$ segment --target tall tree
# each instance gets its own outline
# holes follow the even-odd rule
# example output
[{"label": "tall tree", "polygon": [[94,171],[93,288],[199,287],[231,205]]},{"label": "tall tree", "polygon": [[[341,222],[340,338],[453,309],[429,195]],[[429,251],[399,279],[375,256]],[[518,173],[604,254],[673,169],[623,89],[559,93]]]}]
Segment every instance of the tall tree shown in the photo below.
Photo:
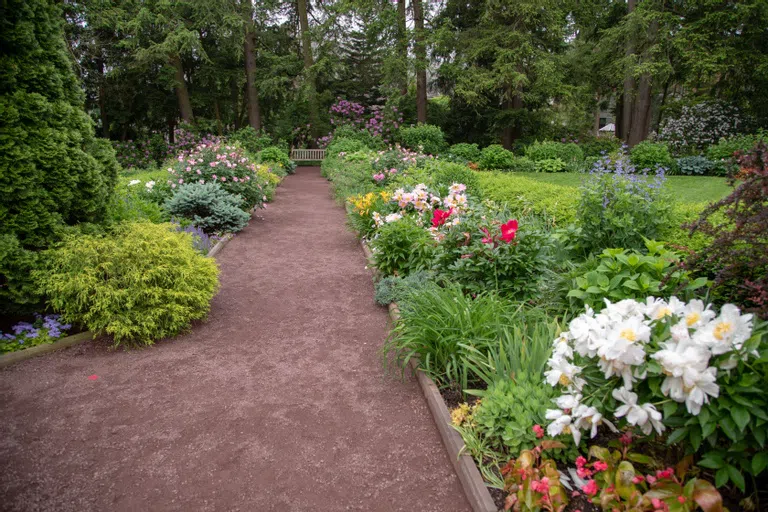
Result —
[{"label": "tall tree", "polygon": [[308,102],[310,127],[313,138],[317,139],[320,135],[319,130],[320,126],[319,109],[319,104],[317,94],[317,88],[312,47],[312,41],[308,18],[308,0],[296,0],[297,10],[301,35],[301,46],[304,65],[305,81],[306,81],[305,88]]},{"label": "tall tree", "polygon": [[244,52],[248,109],[248,117],[250,126],[259,132],[262,126],[258,89],[256,83],[256,34],[255,25],[253,19],[253,5],[251,0],[242,0],[244,15]]},{"label": "tall tree", "polygon": [[424,26],[424,13],[422,0],[411,0],[412,2],[414,17],[414,47],[415,63],[416,85],[416,100],[417,122],[422,123],[427,123],[427,57],[426,40]]}]

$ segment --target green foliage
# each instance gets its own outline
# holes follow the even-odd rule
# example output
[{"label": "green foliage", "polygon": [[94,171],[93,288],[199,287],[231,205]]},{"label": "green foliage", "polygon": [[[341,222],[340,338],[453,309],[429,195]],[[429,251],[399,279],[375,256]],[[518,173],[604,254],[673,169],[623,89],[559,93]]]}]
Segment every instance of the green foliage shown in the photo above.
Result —
[{"label": "green foliage", "polygon": [[687,414],[683,404],[672,403],[665,406],[665,422],[671,427],[676,427],[669,437],[670,442],[678,442],[701,455],[697,465],[715,472],[715,485],[719,488],[731,482],[744,493],[746,489],[746,477],[764,477],[768,462],[768,400],[765,395],[765,388],[768,383],[768,325],[763,322],[756,324],[752,337],[744,344],[744,354],[754,350],[759,355],[754,360],[738,359],[734,368],[727,372],[720,372],[718,378],[719,396],[703,405],[698,417]]},{"label": "green foliage", "polygon": [[2,5],[3,25],[0,37],[0,235],[14,235],[25,249],[42,249],[55,240],[62,226],[101,219],[115,183],[117,167],[114,152],[108,142],[95,140],[92,122],[83,109],[84,98],[73,70],[63,35],[60,4],[40,0],[26,1],[11,0]]},{"label": "green foliage", "polygon": [[291,163],[288,153],[276,146],[269,146],[259,152],[259,161],[263,163],[270,162],[275,162],[281,164],[286,169],[290,167]]},{"label": "green foliage", "polygon": [[579,145],[583,152],[585,158],[594,157],[599,157],[616,152],[621,146],[621,141],[614,136],[601,136],[597,137],[587,137],[582,139]]},{"label": "green foliage", "polygon": [[415,126],[401,128],[399,133],[401,142],[405,147],[415,151],[430,155],[438,155],[444,152],[447,148],[445,137],[440,127],[427,124],[420,124]]},{"label": "green foliage", "polygon": [[189,327],[191,321],[205,318],[211,301],[218,288],[218,269],[215,261],[201,255],[193,248],[191,234],[177,232],[170,224],[135,223],[122,225],[109,237],[84,236],[67,238],[62,246],[46,252],[45,269],[34,273],[42,289],[50,298],[49,303],[54,310],[61,313],[65,321],[83,325],[94,333],[111,335],[116,345],[132,342],[149,345],[155,340],[176,335]]},{"label": "green foliage", "polygon": [[665,242],[668,246],[682,250],[689,251],[699,251],[711,243],[712,237],[699,232],[690,235],[689,225],[697,220],[706,207],[708,203],[674,203],[671,209],[669,221],[665,225],[661,226],[659,231],[658,240]]},{"label": "green foliage", "polygon": [[479,195],[478,174],[462,164],[440,161],[436,161],[427,165],[426,170],[431,174],[434,187],[438,189],[443,196],[447,195],[448,189],[451,185],[457,183],[466,185],[469,192],[475,195]]},{"label": "green foliage", "polygon": [[505,149],[500,145],[494,144],[483,149],[478,163],[480,168],[484,170],[507,170],[513,168],[515,157],[512,152]]},{"label": "green foliage", "polygon": [[589,260],[578,270],[582,273],[573,279],[568,295],[575,310],[583,310],[586,304],[596,311],[601,310],[605,304],[603,298],[616,302],[625,299],[635,299],[641,301],[650,296],[657,297],[669,297],[674,295],[687,300],[691,299],[696,291],[707,285],[707,278],[692,279],[690,273],[679,268],[680,257],[676,252],[666,249],[663,244],[652,241],[646,241],[647,254],[621,249],[606,249],[595,259]]},{"label": "green foliage", "polygon": [[372,240],[371,245],[374,258],[374,266],[385,275],[405,275],[411,272],[428,268],[432,256],[433,246],[429,232],[420,226],[416,225],[412,219],[408,218],[398,220],[384,224],[378,231],[377,237]]},{"label": "green foliage", "polygon": [[712,173],[715,167],[715,164],[703,156],[698,155],[696,156],[690,156],[677,159],[675,167],[676,174],[691,176],[700,175],[708,175]]},{"label": "green foliage", "polygon": [[150,191],[140,183],[135,183],[131,186],[129,181],[122,179],[106,208],[106,222],[113,225],[125,222],[147,221],[157,223],[168,221],[168,215],[155,200],[155,190]]},{"label": "green foliage", "polygon": [[573,143],[565,143],[550,141],[539,142],[537,141],[527,147],[525,151],[525,156],[535,162],[558,159],[562,161],[564,165],[568,165],[582,162],[584,159],[584,154],[581,148],[577,145]]},{"label": "green foliage", "polygon": [[542,374],[537,372],[522,372],[511,378],[501,379],[489,385],[487,390],[476,392],[482,399],[472,417],[477,433],[484,438],[494,450],[505,454],[510,458],[515,458],[523,450],[533,449],[537,442],[536,434],[533,429],[534,425],[545,425],[549,422],[545,419],[546,410],[552,408],[552,401],[556,396],[555,389],[542,384]]},{"label": "green foliage", "polygon": [[371,178],[374,171],[367,155],[366,158],[359,160],[347,161],[343,158],[327,157],[323,162],[321,168],[322,175],[331,181],[333,194],[337,201],[343,201],[348,197],[369,192],[376,190],[377,186],[373,182]]},{"label": "green foliage", "polygon": [[515,157],[511,164],[510,168],[505,169],[511,172],[536,172],[537,170],[536,165],[533,161],[526,157]]},{"label": "green foliage", "polygon": [[459,143],[451,146],[448,152],[451,157],[468,162],[478,162],[481,156],[481,152],[477,144],[463,143]]},{"label": "green foliage", "polygon": [[534,166],[536,172],[563,172],[566,168],[566,163],[558,157],[553,159],[545,159],[536,161]]},{"label": "green foliage", "polygon": [[574,221],[579,200],[578,190],[572,187],[561,186],[544,183],[513,174],[495,173],[480,173],[479,177],[481,190],[484,197],[508,205],[513,211],[530,212],[551,219],[554,224],[563,226]]},{"label": "green foliage", "polygon": [[583,248],[591,252],[599,252],[606,248],[619,247],[630,249],[640,249],[645,246],[644,239],[655,239],[662,228],[669,222],[670,200],[663,191],[661,183],[630,174],[621,174],[610,171],[595,173],[581,185],[581,198],[577,210],[577,221],[582,230],[581,241]]},{"label": "green foliage", "polygon": [[0,239],[0,307],[0,311],[4,314],[12,314],[34,310],[36,306],[40,304],[42,298],[34,283],[30,278],[30,274],[39,266],[39,253],[25,249],[21,245],[14,234],[1,234]]},{"label": "green foliage", "polygon": [[766,133],[761,131],[756,134],[751,134],[737,135],[726,138],[722,138],[718,143],[709,147],[706,152],[706,157],[715,164],[713,173],[720,175],[728,174],[738,170],[738,165],[736,164],[737,154],[747,152],[751,149],[761,140],[766,140]]},{"label": "green foliage", "polygon": [[167,201],[165,206],[172,216],[178,216],[190,220],[196,226],[208,234],[217,233],[239,232],[249,223],[250,215],[241,209],[242,199],[227,192],[217,183],[186,183],[177,188],[172,198]]},{"label": "green foliage", "polygon": [[418,293],[433,282],[434,278],[433,274],[427,271],[418,271],[411,273],[404,277],[396,276],[387,276],[377,282],[375,286],[375,294],[374,298],[377,303],[385,306],[391,303],[397,303],[404,299],[411,293]]},{"label": "green foliage", "polygon": [[326,158],[339,156],[342,153],[348,154],[369,149],[370,149],[365,143],[359,140],[351,138],[340,138],[334,137],[333,141],[328,146],[326,149]]},{"label": "green foliage", "polygon": [[238,143],[247,152],[251,155],[254,156],[266,148],[272,145],[272,139],[265,131],[257,132],[252,126],[247,126],[236,131],[229,136],[228,140],[233,143]]},{"label": "green foliage", "polygon": [[647,141],[643,141],[631,149],[630,154],[630,159],[633,165],[638,169],[643,169],[654,170],[658,167],[662,167],[668,170],[672,168],[674,164],[674,160],[666,144]]}]

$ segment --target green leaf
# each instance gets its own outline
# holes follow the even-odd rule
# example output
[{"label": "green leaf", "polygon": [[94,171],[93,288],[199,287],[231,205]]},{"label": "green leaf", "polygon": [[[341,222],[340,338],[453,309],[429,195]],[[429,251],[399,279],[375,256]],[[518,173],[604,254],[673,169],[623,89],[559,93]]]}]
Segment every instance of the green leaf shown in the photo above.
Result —
[{"label": "green leaf", "polygon": [[718,470],[715,475],[715,486],[719,488],[724,486],[728,482],[729,478],[728,472],[726,466]]},{"label": "green leaf", "polygon": [[591,286],[587,288],[586,293],[590,294],[599,295],[603,293],[601,289],[596,286]]},{"label": "green leaf", "polygon": [[734,406],[731,410],[731,416],[741,431],[743,432],[746,426],[749,424],[750,416],[749,412],[742,406]]},{"label": "green leaf", "polygon": [[730,478],[739,489],[743,492],[745,492],[745,480],[742,474],[736,467],[729,465],[725,467]]},{"label": "green leaf", "polygon": [[680,441],[688,435],[689,431],[688,427],[684,427],[676,430],[668,437],[667,441],[667,445],[671,445],[676,443]]},{"label": "green leaf", "polygon": [[764,452],[758,452],[752,459],[752,472],[754,476],[758,476],[768,465],[768,452],[762,451]]},{"label": "green leaf", "polygon": [[715,453],[707,453],[696,465],[710,469],[719,469],[724,467],[725,463],[723,459],[719,454]]},{"label": "green leaf", "polygon": [[628,289],[634,290],[638,290],[639,292],[640,288],[639,285],[633,280],[628,280],[623,283],[622,286]]},{"label": "green leaf", "polygon": [[721,420],[720,425],[723,431],[730,439],[734,441],[738,441],[741,437],[739,432],[734,422],[728,417],[726,417]]},{"label": "green leaf", "polygon": [[663,414],[664,418],[667,418],[672,416],[676,411],[678,407],[678,403],[672,401],[671,402],[667,402],[663,404]]}]

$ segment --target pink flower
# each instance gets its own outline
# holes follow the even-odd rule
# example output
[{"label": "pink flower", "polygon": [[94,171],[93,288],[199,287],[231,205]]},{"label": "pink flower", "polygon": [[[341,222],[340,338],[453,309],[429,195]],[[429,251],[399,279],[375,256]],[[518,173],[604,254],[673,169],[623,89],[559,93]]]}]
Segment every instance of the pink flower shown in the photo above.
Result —
[{"label": "pink flower", "polygon": [[632,435],[631,431],[626,431],[619,439],[620,441],[623,445],[628,446],[632,441]]},{"label": "pink flower", "polygon": [[433,213],[432,226],[436,228],[443,225],[452,213],[453,209],[451,208],[448,212],[440,209],[435,209]]},{"label": "pink flower", "polygon": [[672,479],[674,474],[674,472],[673,468],[668,468],[664,470],[657,470],[656,475],[657,479]]},{"label": "pink flower", "polygon": [[632,479],[632,483],[634,484],[638,484],[643,482],[645,481],[645,477],[641,475],[637,475]]},{"label": "pink flower", "polygon": [[222,182],[226,182],[226,177],[222,177],[220,178]]},{"label": "pink flower", "polygon": [[178,183],[181,184],[183,183],[183,179],[180,179],[179,178]]},{"label": "pink flower", "polygon": [[590,480],[582,487],[582,491],[589,496],[595,496],[599,492],[599,488],[595,480]]},{"label": "pink flower", "polygon": [[579,456],[575,461],[577,468],[582,468],[587,462],[586,458],[582,456]]},{"label": "pink flower", "polygon": [[656,477],[655,477],[651,475],[647,475],[646,479],[648,483],[648,484],[652,485],[656,483],[657,480]]},{"label": "pink flower", "polygon": [[593,465],[593,469],[597,472],[604,471],[608,469],[608,467],[607,463],[600,461],[596,461]]},{"label": "pink flower", "polygon": [[549,486],[548,484],[549,480],[546,476],[540,480],[533,480],[530,485],[530,487],[532,490],[541,494],[548,495],[549,491]]},{"label": "pink flower", "polygon": [[210,162],[210,167],[216,167],[217,163],[218,162]]},{"label": "pink flower", "polygon": [[682,504],[686,502],[686,497],[681,495],[677,497],[677,501]]},{"label": "pink flower", "polygon": [[581,468],[577,468],[577,474],[580,478],[585,479],[590,478],[593,474],[591,470],[585,467],[579,467]]},{"label": "pink flower", "polygon": [[544,437],[544,429],[539,425],[537,424],[533,426],[533,430],[537,438],[540,439]]},{"label": "pink flower", "polygon": [[516,237],[516,232],[518,229],[518,221],[515,219],[513,219],[501,226],[501,230],[502,234],[501,238],[504,242],[509,243]]},{"label": "pink flower", "polygon": [[201,170],[198,169],[196,172],[199,176],[201,174]]}]

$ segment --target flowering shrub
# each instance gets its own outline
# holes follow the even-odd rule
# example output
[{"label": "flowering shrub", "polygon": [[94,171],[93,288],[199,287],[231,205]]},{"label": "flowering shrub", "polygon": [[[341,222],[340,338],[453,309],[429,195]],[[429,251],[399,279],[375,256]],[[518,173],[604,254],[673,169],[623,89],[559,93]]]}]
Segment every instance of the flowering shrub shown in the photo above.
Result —
[{"label": "flowering shrub", "polygon": [[371,137],[379,139],[386,144],[393,142],[396,132],[404,120],[396,107],[381,106],[375,105],[366,107],[358,103],[339,99],[329,110],[331,124],[336,128],[334,136],[330,135],[321,139],[321,144],[327,145],[330,139],[343,136],[341,128],[347,127],[357,132],[364,132]]},{"label": "flowering shrub", "polygon": [[[664,415],[669,416],[677,410],[676,403],[684,404],[688,415],[698,416],[704,406],[719,395],[718,379],[738,365],[738,361],[752,357],[752,314],[742,315],[736,306],[725,304],[718,313],[698,299],[685,303],[673,297],[668,301],[650,297],[644,302],[628,299],[613,304],[606,300],[606,307],[597,315],[590,309],[570,322],[569,328],[554,341],[553,353],[545,373],[547,383],[564,393],[555,401],[559,409],[547,410],[548,432],[551,436],[569,434],[579,443],[584,429],[594,438],[600,425],[616,430],[614,423],[621,421],[638,428],[648,436],[655,430],[659,435],[667,429]],[[661,412],[656,406],[664,404]]]},{"label": "flowering shrub", "polygon": [[200,139],[191,131],[179,127],[174,132],[174,142],[170,143],[165,135],[159,132],[154,132],[147,137],[139,140],[113,141],[118,161],[124,169],[137,168],[148,168],[182,152],[190,150],[200,143],[208,143],[216,139],[211,135],[206,135]]},{"label": "flowering shrub", "polygon": [[[377,194],[372,192],[347,198],[347,207],[349,223],[355,232],[362,238],[367,238],[371,236],[380,223],[382,218],[382,214],[386,216],[396,210],[396,206],[389,204],[390,194],[383,191]],[[377,213],[375,222],[373,213]]]},{"label": "flowering shrub", "polygon": [[665,179],[664,168],[659,168],[650,178],[644,173],[637,173],[633,165],[629,163],[625,154],[615,159],[606,156],[597,162],[580,188],[581,197],[577,210],[577,222],[582,230],[581,243],[586,250],[594,252],[611,247],[621,247],[629,249],[639,249],[644,247],[644,238],[655,239],[660,228],[668,223],[670,207],[662,189]]},{"label": "flowering shrub", "polygon": [[60,321],[60,315],[47,315],[43,316],[36,313],[34,322],[19,322],[12,327],[13,333],[4,333],[0,330],[0,353],[4,353],[16,351],[43,344],[51,343],[62,337],[66,336],[68,330],[72,327],[71,324],[62,324]]},{"label": "flowering shrub", "polygon": [[167,181],[170,187],[175,190],[179,186],[185,183],[219,183],[226,192],[242,197],[244,209],[248,210],[255,207],[261,207],[267,199],[265,195],[265,183],[259,178],[257,165],[253,163],[239,146],[222,144],[221,142],[202,143],[190,151],[179,155],[173,165],[167,169],[170,175]]},{"label": "flowering shrub", "polygon": [[695,105],[682,107],[680,114],[675,117],[667,117],[662,125],[658,135],[658,140],[666,142],[676,155],[689,155],[705,149],[708,146],[715,144],[722,138],[737,134],[743,125],[738,109],[720,103],[706,102]]},{"label": "flowering shrub", "polygon": [[421,167],[432,158],[417,152],[410,151],[409,149],[396,145],[395,147],[387,150],[379,151],[377,155],[372,159],[372,167],[377,173],[381,173],[391,177],[403,172],[407,169],[413,167]]}]

